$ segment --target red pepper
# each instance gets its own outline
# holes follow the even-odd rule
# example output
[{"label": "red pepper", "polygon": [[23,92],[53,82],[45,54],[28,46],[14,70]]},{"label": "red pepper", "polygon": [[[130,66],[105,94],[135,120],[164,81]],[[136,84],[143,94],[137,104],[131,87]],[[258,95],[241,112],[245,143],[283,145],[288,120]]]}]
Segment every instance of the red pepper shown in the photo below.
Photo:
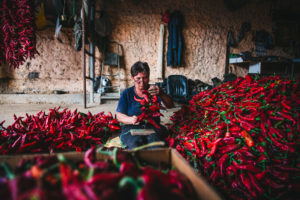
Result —
[{"label": "red pepper", "polygon": [[239,169],[249,171],[254,173],[258,173],[262,171],[258,168],[252,165],[240,165],[235,161],[233,161],[234,166]]},{"label": "red pepper", "polygon": [[217,162],[220,167],[220,174],[223,178],[224,174],[224,165],[225,161],[230,157],[226,154],[222,154],[224,155],[217,161],[219,162]]},{"label": "red pepper", "polygon": [[242,129],[241,134],[245,140],[246,144],[250,147],[251,147],[255,144],[254,143],[251,136],[244,130],[243,131]]},{"label": "red pepper", "polygon": [[202,139],[200,140],[201,146],[201,155],[205,155],[207,153],[205,143]]},{"label": "red pepper", "polygon": [[256,179],[259,180],[263,179],[266,175],[268,172],[269,174],[269,170],[265,170],[265,171],[258,173],[255,174]]},{"label": "red pepper", "polygon": [[197,143],[196,139],[194,139],[193,142],[194,147],[197,155],[201,154],[200,153],[200,150]]},{"label": "red pepper", "polygon": [[283,171],[298,172],[300,172],[300,169],[298,168],[291,167],[287,166],[279,165],[275,165],[272,167],[277,168]]},{"label": "red pepper", "polygon": [[220,138],[216,139],[216,140],[212,142],[207,145],[207,148],[211,148],[212,147],[217,143],[219,143],[222,139],[223,138]]},{"label": "red pepper", "polygon": [[218,138],[217,140],[213,142],[212,147],[210,151],[207,155],[207,158],[210,158],[216,151],[218,144],[222,139],[223,138]]},{"label": "red pepper", "polygon": [[276,182],[271,179],[267,177],[264,179],[264,183],[265,181],[267,185],[275,189],[281,189],[287,187],[285,185],[276,183]]},{"label": "red pepper", "polygon": [[220,143],[221,145],[232,144],[236,143],[236,138],[234,137],[230,137],[232,136],[223,138],[221,142]]},{"label": "red pepper", "polygon": [[265,154],[263,154],[258,158],[257,162],[267,161],[267,158]]},{"label": "red pepper", "polygon": [[65,143],[66,142],[60,142],[62,143],[56,146],[57,149],[61,149]]},{"label": "red pepper", "polygon": [[241,127],[245,129],[245,130],[249,132],[253,129],[256,128],[254,127],[256,126],[251,123],[249,123],[245,121],[240,120],[240,123]]},{"label": "red pepper", "polygon": [[259,152],[262,153],[266,152],[266,149],[263,147],[259,145],[256,146],[256,147]]},{"label": "red pepper", "polygon": [[271,126],[270,126],[269,130],[271,134],[275,133],[279,138],[281,138],[285,137],[284,133],[282,131]]},{"label": "red pepper", "polygon": [[262,131],[262,133],[265,139],[267,136],[267,131],[265,127],[265,122],[264,121],[266,120],[264,120],[260,123],[260,127]]},{"label": "red pepper", "polygon": [[296,150],[288,145],[283,144],[279,142],[274,138],[270,132],[269,131],[269,136],[272,142],[273,142],[275,146],[283,150],[284,151],[296,152],[294,151]]},{"label": "red pepper", "polygon": [[249,148],[246,149],[242,148],[238,150],[240,152],[247,157],[252,158],[256,158],[256,156],[251,153],[248,149]]},{"label": "red pepper", "polygon": [[225,137],[231,137],[231,133],[230,132],[226,132],[225,135]]},{"label": "red pepper", "polygon": [[109,124],[108,127],[113,130],[120,130],[120,127],[112,124]]},{"label": "red pepper", "polygon": [[272,170],[271,168],[271,173],[273,177],[279,179],[279,180],[284,182],[289,181],[290,177],[289,172],[285,171],[281,171],[277,170],[274,168]]},{"label": "red pepper", "polygon": [[244,121],[256,122],[255,121],[255,117],[257,116],[242,116],[241,113],[239,113],[237,114],[240,119]]},{"label": "red pepper", "polygon": [[247,173],[247,174],[250,179],[250,181],[256,190],[257,190],[261,195],[264,191],[259,184],[256,179],[255,176],[254,177],[252,173]]},{"label": "red pepper", "polygon": [[257,195],[252,189],[250,181],[247,176],[243,173],[241,173],[240,176],[242,182],[247,189],[250,194],[252,197],[256,197]]},{"label": "red pepper", "polygon": [[264,87],[259,87],[257,88],[253,87],[252,89],[256,91],[252,91],[251,93],[251,91],[247,94],[245,95],[249,96],[253,96],[253,95],[261,92],[265,90]]},{"label": "red pepper", "polygon": [[231,152],[239,148],[241,146],[238,144],[228,144],[230,145],[223,146],[219,148],[219,150],[220,154],[224,154],[230,152]]},{"label": "red pepper", "polygon": [[184,143],[184,148],[192,152],[194,147],[193,144],[193,143],[187,141],[185,142]]},{"label": "red pepper", "polygon": [[288,103],[284,100],[280,102],[282,106],[288,110],[291,110],[291,107],[286,104]]},{"label": "red pepper", "polygon": [[218,109],[213,107],[204,107],[203,109],[210,111],[218,111]]},{"label": "red pepper", "polygon": [[149,118],[145,120],[147,122],[145,123],[150,123],[151,124],[155,127],[159,129],[160,129],[160,126],[151,118]]},{"label": "red pepper", "polygon": [[215,168],[212,172],[210,176],[210,180],[212,180],[212,182],[217,182],[215,181],[219,178],[220,174],[218,170],[218,168]]},{"label": "red pepper", "polygon": [[30,146],[34,146],[32,145],[36,144],[36,141],[35,141],[28,143],[21,146],[20,145],[19,151],[21,151],[25,148]]},{"label": "red pepper", "polygon": [[291,121],[292,121],[292,125],[295,126],[296,122],[296,120],[292,117],[289,115],[282,112],[276,112],[281,115],[285,118]]},{"label": "red pepper", "polygon": [[229,131],[230,129],[230,132],[237,132],[241,130],[242,129],[238,126],[237,125],[230,127]]},{"label": "red pepper", "polygon": [[140,99],[135,96],[134,95],[134,100],[138,102],[141,102],[143,100],[141,99]]},{"label": "red pepper", "polygon": [[121,174],[114,172],[105,172],[97,174],[96,175],[89,180],[88,180],[87,184],[91,185],[92,184],[98,185],[97,186],[97,190],[100,190],[106,188],[115,184],[118,183],[122,176]]}]

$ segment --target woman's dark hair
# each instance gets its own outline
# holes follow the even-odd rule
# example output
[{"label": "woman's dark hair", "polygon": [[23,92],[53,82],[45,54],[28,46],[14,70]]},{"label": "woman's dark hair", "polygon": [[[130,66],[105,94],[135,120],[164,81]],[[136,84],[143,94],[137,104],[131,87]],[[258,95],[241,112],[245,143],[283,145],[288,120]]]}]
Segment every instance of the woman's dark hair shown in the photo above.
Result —
[{"label": "woman's dark hair", "polygon": [[149,75],[150,75],[150,71],[149,66],[147,62],[143,62],[139,61],[135,63],[134,63],[131,68],[131,76],[133,77],[137,75],[139,73],[144,72],[148,74]]}]

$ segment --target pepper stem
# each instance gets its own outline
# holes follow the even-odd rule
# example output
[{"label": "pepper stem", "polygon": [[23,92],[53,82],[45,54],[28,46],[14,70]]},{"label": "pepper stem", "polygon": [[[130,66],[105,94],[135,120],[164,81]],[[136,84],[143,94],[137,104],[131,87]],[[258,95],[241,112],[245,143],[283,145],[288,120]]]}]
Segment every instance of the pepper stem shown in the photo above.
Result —
[{"label": "pepper stem", "polygon": [[14,179],[15,177],[14,173],[12,172],[10,168],[7,164],[3,162],[2,164],[1,164],[5,172],[6,172],[7,176],[9,179],[10,180]]},{"label": "pepper stem", "polygon": [[114,148],[113,151],[113,162],[118,169],[120,168],[120,162],[119,164],[117,158],[118,148]]}]

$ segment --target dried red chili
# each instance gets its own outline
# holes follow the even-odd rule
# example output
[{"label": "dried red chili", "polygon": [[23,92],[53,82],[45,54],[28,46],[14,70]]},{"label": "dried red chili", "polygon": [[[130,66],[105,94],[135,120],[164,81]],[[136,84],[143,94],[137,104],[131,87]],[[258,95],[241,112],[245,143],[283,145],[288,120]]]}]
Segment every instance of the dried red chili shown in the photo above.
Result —
[{"label": "dried red chili", "polygon": [[[17,68],[24,63],[27,58],[33,58],[36,53],[37,55],[36,44],[35,30],[34,13],[34,6],[33,1],[27,0],[3,0],[0,6],[0,16],[3,21],[0,25],[0,51],[1,49],[0,58],[0,64],[8,61],[8,65],[11,67]],[[5,58],[3,57],[5,52]]]},{"label": "dried red chili", "polygon": [[[169,146],[176,145],[176,149],[192,164],[199,163],[198,170],[200,174],[205,176],[231,197],[247,199],[256,198],[263,199],[267,196],[273,198],[287,194],[293,187],[286,184],[287,178],[293,186],[295,181],[284,173],[281,178],[279,173],[270,176],[270,166],[296,174],[300,177],[299,162],[296,158],[300,156],[298,150],[300,145],[299,141],[300,123],[298,119],[300,115],[296,108],[300,107],[299,81],[282,79],[277,76],[271,77],[253,77],[247,76],[243,78],[239,78],[235,81],[223,83],[212,89],[195,95],[188,105],[183,107],[170,118],[173,122],[169,129],[173,134],[167,140],[173,139]],[[184,145],[187,140],[192,140],[196,138],[201,148],[200,155],[195,148],[185,148]],[[245,173],[244,182],[251,186],[246,191],[243,187],[240,178],[241,173]],[[214,182],[216,176],[223,174],[225,184],[218,181]],[[269,181],[273,185],[270,190],[268,185]],[[280,188],[280,193],[272,188]],[[226,160],[221,167],[222,159]],[[248,174],[253,172],[253,176]]]},{"label": "dried red chili", "polygon": [[44,112],[39,112],[34,116],[26,115],[26,118],[14,116],[15,122],[6,128],[1,125],[0,132],[0,154],[8,154],[25,153],[40,152],[69,151],[75,150],[80,151],[84,150],[94,145],[104,144],[111,133],[118,132],[120,128],[119,122],[110,114],[106,115],[102,112],[95,115],[80,113],[76,110],[71,113],[70,110],[59,111],[59,108],[54,108],[47,114]]}]

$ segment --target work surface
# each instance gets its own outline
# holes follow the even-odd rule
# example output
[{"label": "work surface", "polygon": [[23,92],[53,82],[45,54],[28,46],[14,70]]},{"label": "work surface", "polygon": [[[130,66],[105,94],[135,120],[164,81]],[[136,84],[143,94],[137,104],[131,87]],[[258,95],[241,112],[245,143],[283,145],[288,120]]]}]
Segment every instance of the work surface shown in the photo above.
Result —
[{"label": "work surface", "polygon": [[[4,126],[8,126],[14,122],[13,116],[14,114],[18,117],[23,116],[27,113],[30,115],[34,115],[40,111],[44,111],[48,114],[49,109],[52,108],[60,106],[62,109],[67,108],[72,110],[70,111],[74,111],[76,109],[81,112],[87,113],[89,111],[93,114],[99,113],[99,112],[103,111],[106,113],[110,111],[113,114],[117,113],[116,112],[117,102],[118,101],[100,105],[98,104],[90,105],[85,109],[84,110],[83,105],[77,104],[65,104],[61,105],[53,104],[0,104],[0,122],[4,120],[5,120]],[[181,106],[177,105],[175,108],[169,109],[166,111],[162,111],[163,117],[161,117],[161,120],[162,124],[170,123],[171,121],[169,120],[170,116],[172,116],[175,111],[179,110]]]}]

